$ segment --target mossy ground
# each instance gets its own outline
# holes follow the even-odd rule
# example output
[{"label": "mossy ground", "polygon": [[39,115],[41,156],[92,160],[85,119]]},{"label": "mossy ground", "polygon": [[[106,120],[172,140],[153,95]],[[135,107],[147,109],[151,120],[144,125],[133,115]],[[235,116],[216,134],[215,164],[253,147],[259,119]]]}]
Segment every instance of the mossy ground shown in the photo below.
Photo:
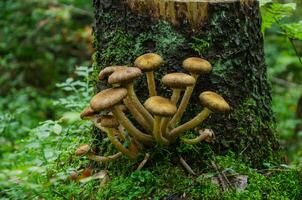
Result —
[{"label": "mossy ground", "polygon": [[[248,175],[248,186],[242,191],[238,191],[234,188],[226,191],[222,191],[221,187],[211,182],[212,177],[218,175],[208,160],[203,165],[205,173],[201,173],[196,176],[188,175],[186,171],[178,164],[174,163],[165,156],[162,161],[154,163],[150,172],[148,169],[151,165],[147,165],[142,171],[135,171],[131,173],[121,173],[120,165],[110,167],[110,174],[112,174],[112,180],[96,194],[96,198],[103,199],[192,199],[227,199],[234,200],[249,199],[253,200],[262,199],[300,199],[302,195],[302,171],[299,169],[291,169],[284,167],[273,168],[273,167],[262,170],[258,170],[250,168],[244,164],[240,159],[235,158],[234,154],[230,154],[226,156],[217,156],[213,160],[220,169],[231,171],[233,174]],[[154,159],[150,162],[155,162]]]}]

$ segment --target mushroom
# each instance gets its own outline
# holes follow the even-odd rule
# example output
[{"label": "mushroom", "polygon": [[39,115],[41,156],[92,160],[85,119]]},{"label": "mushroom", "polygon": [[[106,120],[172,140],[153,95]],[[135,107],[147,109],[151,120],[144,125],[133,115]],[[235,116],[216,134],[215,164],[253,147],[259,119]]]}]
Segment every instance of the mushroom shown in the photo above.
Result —
[{"label": "mushroom", "polygon": [[174,115],[177,109],[175,105],[168,99],[160,96],[153,96],[146,100],[144,104],[147,110],[153,114],[154,115],[154,119],[153,134],[156,141],[161,144],[169,144],[168,140],[162,136],[161,126],[165,126],[165,124],[161,124],[162,119],[166,118],[164,117],[169,117]]},{"label": "mushroom", "polygon": [[[112,116],[112,113],[108,115],[104,115],[98,118],[96,122],[96,123],[100,123],[102,127],[104,127],[120,129],[120,123],[116,120],[114,116]],[[126,137],[123,131],[115,131],[116,135],[123,141],[127,140],[126,139]],[[123,106],[119,105],[120,109],[123,111],[122,107]]]},{"label": "mushroom", "polygon": [[108,81],[108,83],[113,84],[120,84],[124,86],[127,90],[128,91],[128,95],[124,102],[128,109],[143,128],[149,131],[153,130],[152,129],[153,122],[154,120],[152,116],[144,107],[140,102],[135,93],[134,88],[133,80],[141,76],[142,74],[141,70],[139,68],[133,67],[128,67],[124,69],[117,70],[109,76]]},{"label": "mushroom", "polygon": [[[175,105],[176,105],[179,99],[181,91],[186,89],[186,88],[191,86],[195,84],[196,80],[191,76],[187,74],[183,73],[181,73],[175,72],[177,73],[172,73],[165,75],[162,79],[163,84],[171,88],[173,92],[171,98],[171,102]],[[165,118],[162,122],[162,132],[165,137],[167,133],[167,126],[169,119],[170,118]]]},{"label": "mushroom", "polygon": [[183,142],[189,144],[196,144],[202,141],[211,142],[213,140],[214,136],[214,132],[210,129],[202,129],[200,130],[199,131],[199,136],[195,138],[191,139],[182,139]]},{"label": "mushroom", "polygon": [[77,156],[81,156],[84,155],[90,151],[90,145],[86,144],[84,144],[82,145],[76,149],[75,153]]},{"label": "mushroom", "polygon": [[180,96],[181,91],[186,89],[187,87],[192,86],[194,85],[196,81],[195,78],[189,75],[184,73],[180,73],[176,72],[177,73],[172,73],[165,75],[162,79],[163,84],[171,88],[172,88],[173,93],[171,97],[171,102],[176,105]]},{"label": "mushroom", "polygon": [[115,118],[114,116],[110,115],[104,115],[99,118],[101,119],[97,121],[101,124],[101,126],[109,128],[118,128],[119,124],[119,123]]},{"label": "mushroom", "polygon": [[[114,128],[118,128],[119,124],[116,119],[112,116],[108,115],[105,115],[101,117],[101,123],[100,123],[103,128],[102,130],[105,130],[110,141],[118,150],[128,156],[129,158],[134,159],[137,157],[137,153],[135,152],[130,151],[130,150],[123,146],[123,144],[116,138],[114,133],[113,130],[118,131]],[[99,127],[98,125],[97,127]]]},{"label": "mushroom", "polygon": [[152,136],[146,134],[137,129],[121,110],[119,106],[119,105],[127,95],[127,90],[124,88],[112,88],[101,91],[97,94],[91,99],[90,104],[91,108],[97,112],[109,109],[111,110],[114,116],[119,122],[129,133],[131,135],[138,140],[148,144],[149,143],[153,141],[153,140]]},{"label": "mushroom", "polygon": [[122,153],[120,152],[117,153],[109,156],[100,156],[92,154],[91,154],[87,156],[88,158],[88,159],[99,162],[106,162],[113,161],[121,157],[122,155]]},{"label": "mushroom", "polygon": [[94,117],[97,113],[89,106],[85,108],[80,114],[81,119],[85,120],[86,119],[90,119]]},{"label": "mushroom", "polygon": [[154,78],[154,74],[153,72],[156,68],[160,67],[163,63],[163,60],[160,55],[153,53],[149,53],[142,55],[137,58],[134,63],[135,66],[139,68],[144,72],[146,72],[148,86],[149,94],[150,97],[155,96],[157,95],[156,91],[156,87]]},{"label": "mushroom", "polygon": [[102,80],[109,76],[114,72],[117,70],[127,68],[127,66],[111,66],[107,67],[103,69],[100,71],[98,76],[99,80]]},{"label": "mushroom", "polygon": [[[212,68],[211,64],[207,61],[203,59],[196,57],[192,57],[185,60],[184,60],[183,64],[183,68],[190,72],[193,77],[194,77],[196,81],[199,75],[200,74],[207,74],[211,72]],[[179,122],[187,106],[194,89],[196,82],[195,84],[187,88],[176,113],[173,117],[168,126],[172,128]]]},{"label": "mushroom", "polygon": [[199,97],[201,103],[204,107],[204,108],[199,114],[189,121],[176,128],[173,129],[169,134],[170,139],[173,141],[178,136],[182,133],[191,129],[197,126],[205,120],[210,114],[215,113],[220,113],[227,112],[231,109],[229,105],[221,96],[214,92],[208,91],[204,92],[202,92]]}]

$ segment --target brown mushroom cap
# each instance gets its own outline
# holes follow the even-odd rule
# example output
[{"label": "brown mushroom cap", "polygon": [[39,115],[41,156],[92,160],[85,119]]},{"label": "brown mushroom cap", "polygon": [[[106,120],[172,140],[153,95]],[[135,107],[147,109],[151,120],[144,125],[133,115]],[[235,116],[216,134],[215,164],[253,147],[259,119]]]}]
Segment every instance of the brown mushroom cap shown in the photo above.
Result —
[{"label": "brown mushroom cap", "polygon": [[144,104],[144,105],[149,112],[155,115],[162,116],[166,117],[174,115],[176,113],[177,109],[175,105],[171,103],[172,102],[168,99],[160,96],[155,96],[148,98]]},{"label": "brown mushroom cap", "polygon": [[213,112],[227,112],[230,110],[230,106],[229,105],[221,96],[214,92],[208,91],[204,92],[202,92],[199,97],[200,101],[201,101],[202,105],[206,107]]},{"label": "brown mushroom cap", "polygon": [[96,115],[96,112],[89,106],[87,107],[82,111],[80,115],[81,119],[84,119],[94,117],[92,116]]},{"label": "brown mushroom cap", "polygon": [[163,84],[171,88],[177,88],[182,89],[187,87],[190,86],[194,85],[196,81],[193,77],[187,74],[183,73],[172,73],[165,75],[162,79]]},{"label": "brown mushroom cap", "polygon": [[101,115],[100,122],[100,123],[102,127],[113,128],[117,128],[119,125],[119,123],[114,116],[110,115],[103,115],[102,117]]},{"label": "brown mushroom cap", "polygon": [[102,91],[98,93],[91,99],[90,104],[91,108],[95,111],[98,112],[107,109],[120,103],[127,95],[127,90],[124,88],[111,88]]},{"label": "brown mushroom cap", "polygon": [[139,68],[143,71],[145,72],[152,71],[157,68],[161,66],[163,64],[163,60],[161,56],[157,54],[153,53],[148,53],[140,56],[135,60],[134,65]]},{"label": "brown mushroom cap", "polygon": [[117,70],[126,68],[128,66],[111,66],[107,67],[101,70],[98,76],[99,80],[102,80],[109,76]]},{"label": "brown mushroom cap", "polygon": [[142,73],[140,69],[135,67],[128,67],[126,68],[117,70],[109,76],[108,81],[109,85],[110,84],[127,83],[132,81],[142,75]]},{"label": "brown mushroom cap", "polygon": [[183,68],[184,68],[190,72],[198,74],[207,74],[211,72],[212,68],[211,64],[206,60],[196,57],[190,57],[192,58],[188,58],[183,61]]},{"label": "brown mushroom cap", "polygon": [[81,156],[85,154],[90,150],[90,146],[87,144],[83,144],[85,145],[82,145],[76,149],[75,153],[77,156]]}]

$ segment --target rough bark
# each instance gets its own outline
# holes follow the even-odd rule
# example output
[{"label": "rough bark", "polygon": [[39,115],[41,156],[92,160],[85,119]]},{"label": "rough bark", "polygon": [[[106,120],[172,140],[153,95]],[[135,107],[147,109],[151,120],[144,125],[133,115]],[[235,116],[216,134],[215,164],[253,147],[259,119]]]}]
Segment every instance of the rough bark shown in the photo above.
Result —
[{"label": "rough bark", "polygon": [[[94,32],[96,52],[94,56],[94,65],[96,72],[106,66],[117,64],[121,65],[132,64],[135,58],[147,52],[156,52],[163,56],[166,65],[157,70],[155,76],[160,95],[170,96],[171,92],[162,86],[160,82],[161,77],[168,72],[183,71],[181,64],[184,59],[191,56],[199,56],[211,61],[214,70],[211,74],[200,77],[183,120],[184,122],[193,117],[202,109],[197,96],[203,91],[208,90],[215,91],[220,94],[230,103],[232,110],[229,114],[215,114],[200,127],[212,128],[216,135],[216,140],[210,146],[216,154],[223,154],[232,151],[244,157],[246,161],[251,163],[255,166],[259,166],[267,160],[273,159],[279,147],[273,129],[274,117],[270,106],[271,100],[270,88],[266,76],[266,66],[264,61],[263,42],[261,31],[261,21],[258,2],[252,1],[245,3],[240,2],[220,3],[205,3],[203,8],[206,15],[196,22],[192,23],[180,14],[172,19],[168,17],[157,16],[148,8],[135,6],[135,10],[129,2],[110,0],[94,0],[95,16]],[[136,90],[142,102],[147,98],[147,88],[145,78],[136,82]],[[198,159],[189,151],[183,151],[184,156],[194,165],[200,165]],[[96,91],[106,87],[105,82],[96,82]],[[204,144],[199,144],[198,151],[205,151]]]}]

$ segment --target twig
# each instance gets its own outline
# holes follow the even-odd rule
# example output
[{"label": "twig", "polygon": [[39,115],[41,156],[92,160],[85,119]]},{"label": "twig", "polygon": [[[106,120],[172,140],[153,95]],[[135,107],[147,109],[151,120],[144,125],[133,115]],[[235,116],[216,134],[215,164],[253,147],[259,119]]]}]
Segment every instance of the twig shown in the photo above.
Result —
[{"label": "twig", "polygon": [[[217,165],[212,160],[212,166],[214,167],[218,174],[218,176],[221,181],[222,186],[224,191],[228,189],[228,188],[232,188],[233,187],[229,180],[228,179],[224,172],[219,170]],[[225,183],[226,181],[226,185]]]},{"label": "twig", "polygon": [[180,155],[180,162],[183,166],[190,174],[195,175],[197,174],[192,170],[192,169],[182,157]]},{"label": "twig", "polygon": [[148,160],[150,156],[150,154],[148,153],[146,153],[144,159],[139,165],[136,170],[138,171],[142,169],[144,167]]},{"label": "twig", "polygon": [[255,171],[260,172],[267,172],[274,171],[278,172],[291,171],[291,169],[286,169],[275,168],[271,169],[258,169]]},{"label": "twig", "polygon": [[249,146],[249,143],[239,154],[240,155],[244,154],[242,153],[245,152],[246,150]]},{"label": "twig", "polygon": [[275,77],[272,78],[272,82],[273,82],[280,85],[288,87],[302,87],[302,85],[292,82],[282,79]]},{"label": "twig", "polygon": [[302,64],[302,60],[297,49],[295,44],[293,40],[293,38],[288,37],[289,40],[294,50],[296,55],[298,58],[300,63]]},{"label": "twig", "polygon": [[218,175],[218,178],[221,184],[223,191],[226,191],[227,189],[226,183],[225,183],[220,171],[218,169],[217,165],[212,161],[211,163],[213,167],[216,171]]}]

